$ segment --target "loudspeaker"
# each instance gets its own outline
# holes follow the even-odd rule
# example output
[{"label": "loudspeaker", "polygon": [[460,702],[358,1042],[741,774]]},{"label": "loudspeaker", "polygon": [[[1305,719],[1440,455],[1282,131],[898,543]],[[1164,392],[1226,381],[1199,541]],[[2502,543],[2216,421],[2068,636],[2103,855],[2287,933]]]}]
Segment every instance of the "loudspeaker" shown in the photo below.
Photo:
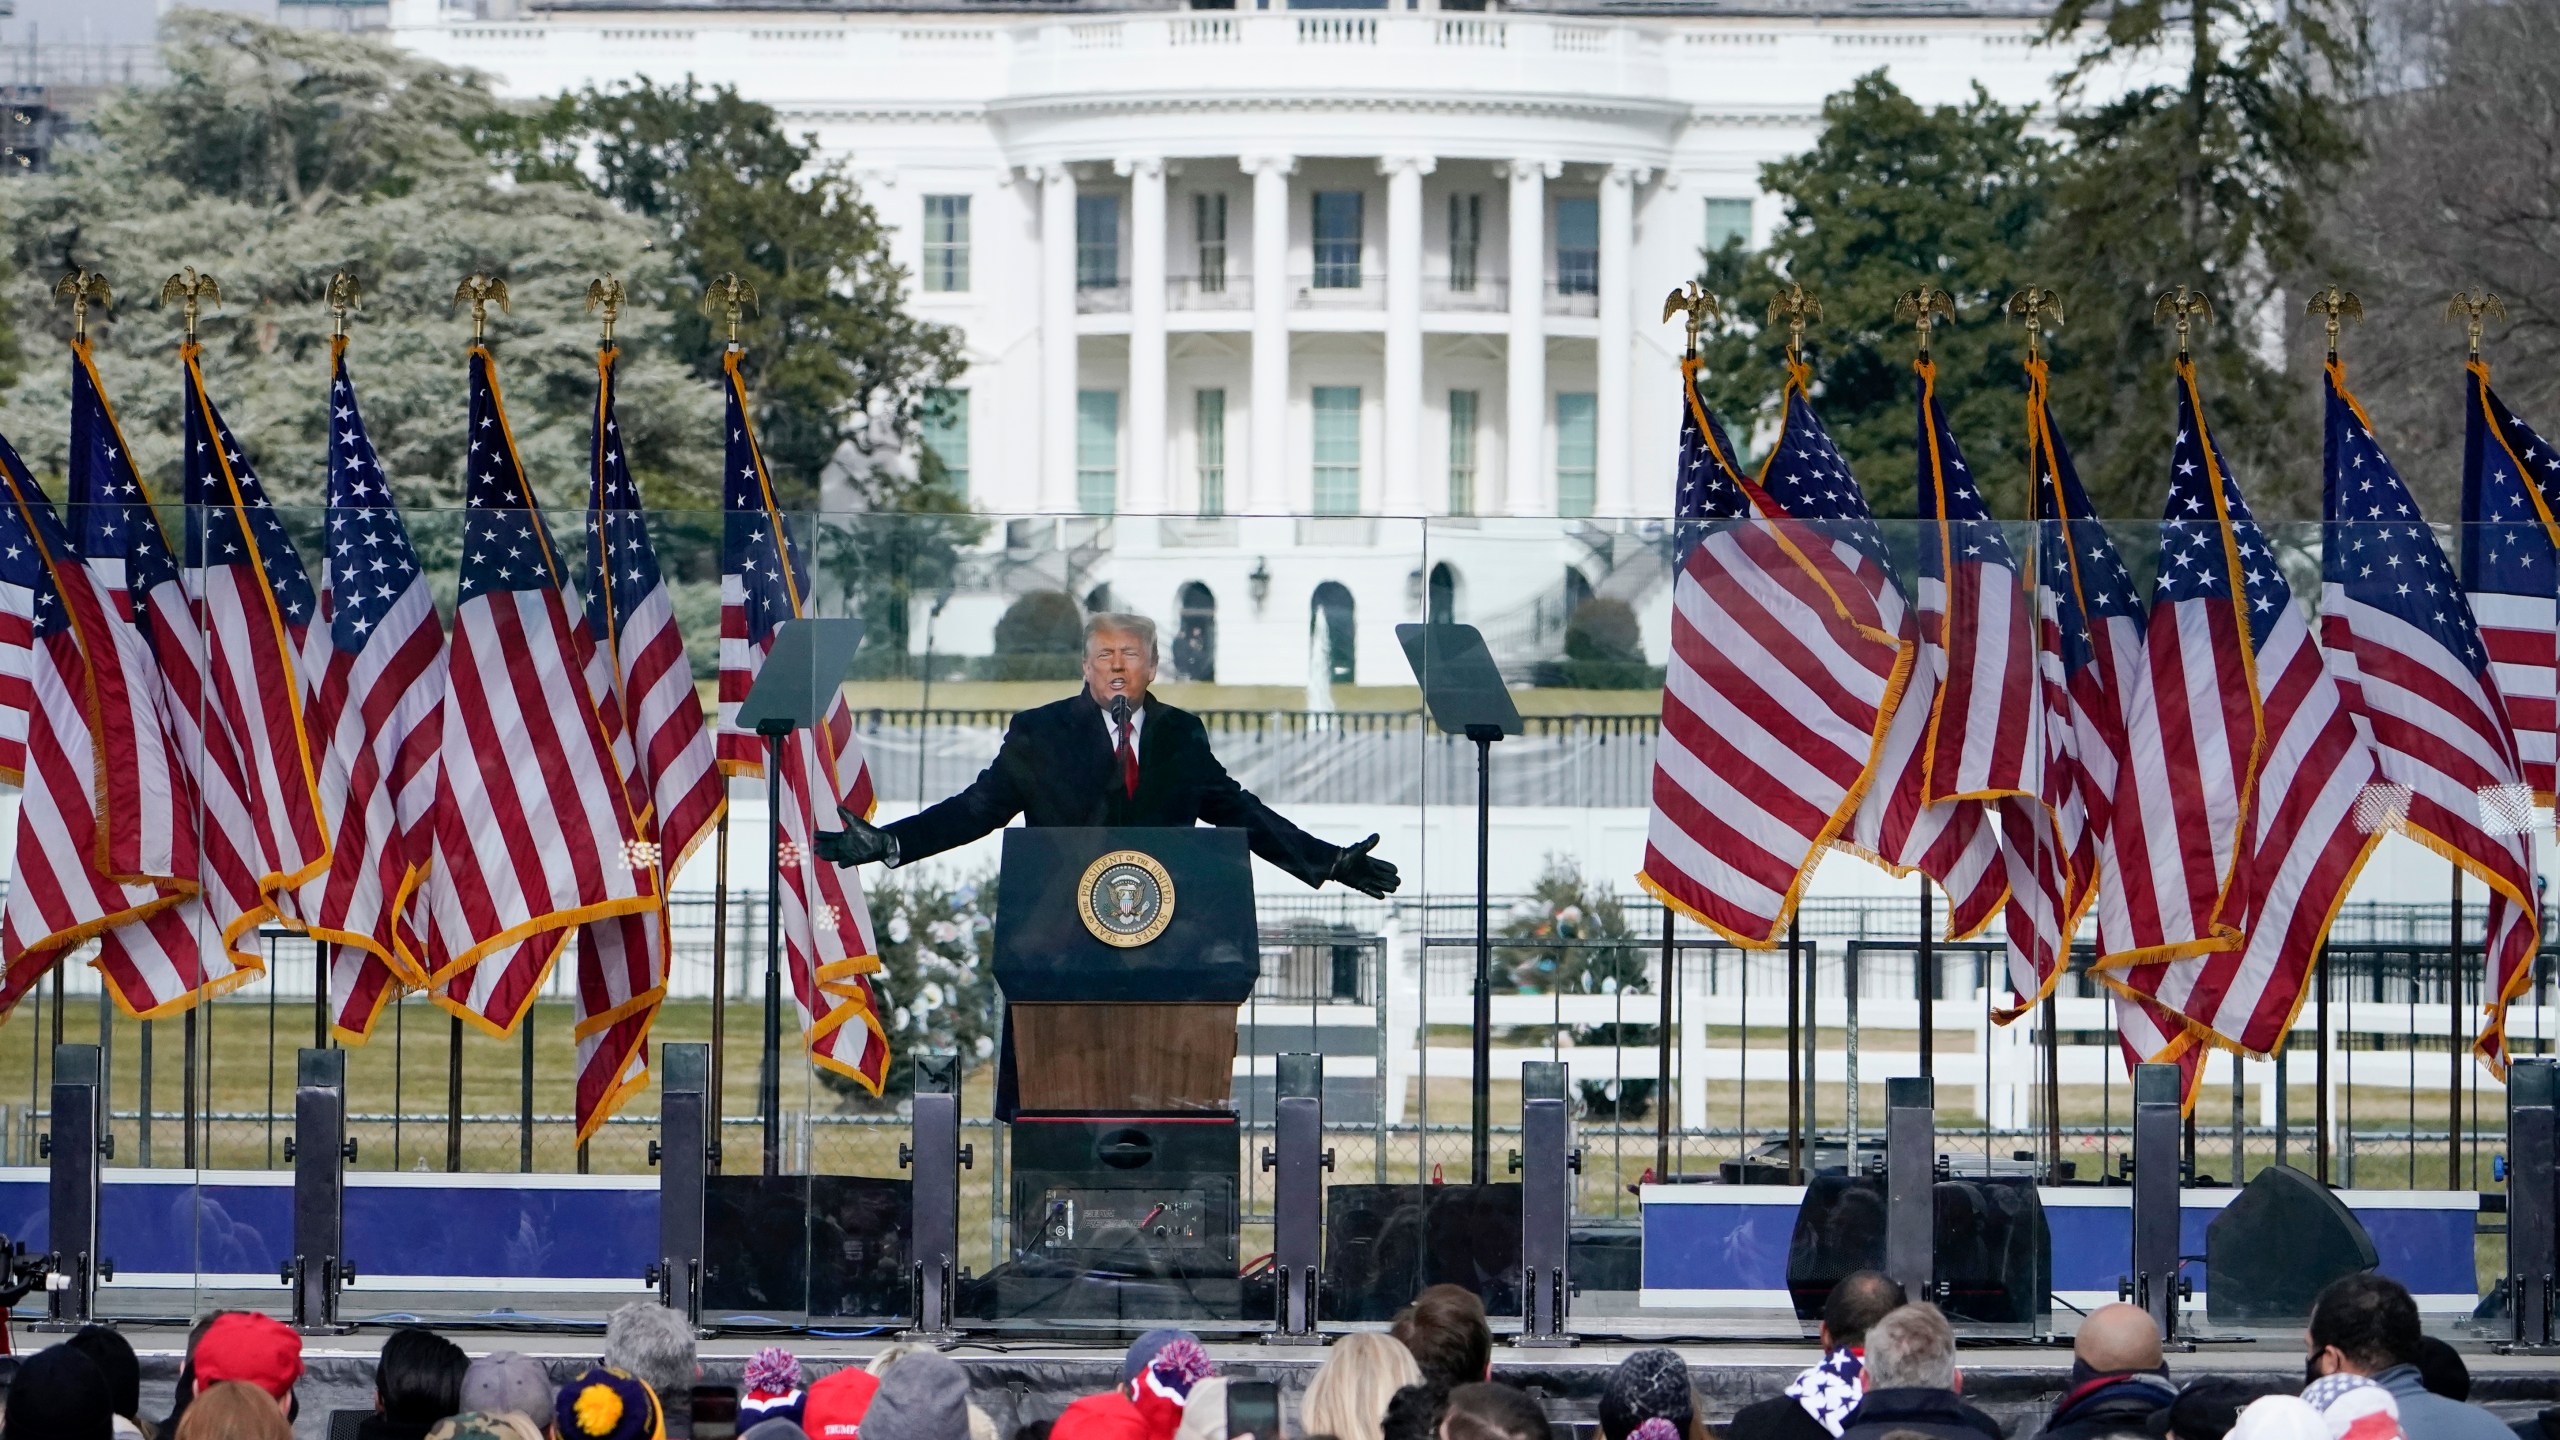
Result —
[{"label": "loudspeaker", "polygon": [[1143,1278],[1232,1279],[1236,1276],[1240,1139],[1237,1119],[1231,1114],[1044,1115],[1025,1112],[1012,1124],[1011,1193],[1016,1267],[1055,1267]]},{"label": "loudspeaker", "polygon": [[2206,1248],[2207,1315],[2213,1323],[2302,1323],[2308,1319],[2319,1291],[2340,1276],[2378,1267],[2379,1256],[2367,1230],[2327,1187],[2306,1173],[2279,1165],[2261,1170],[2208,1225]]}]

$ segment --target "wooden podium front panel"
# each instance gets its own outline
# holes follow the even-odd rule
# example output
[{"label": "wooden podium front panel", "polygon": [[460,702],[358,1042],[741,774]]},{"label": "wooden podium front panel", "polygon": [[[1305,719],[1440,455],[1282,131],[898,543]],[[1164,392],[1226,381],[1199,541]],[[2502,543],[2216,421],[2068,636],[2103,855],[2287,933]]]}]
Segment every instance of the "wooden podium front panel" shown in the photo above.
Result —
[{"label": "wooden podium front panel", "polygon": [[1227,1109],[1236,1049],[1236,1006],[1217,1003],[1024,1003],[1011,1006],[1019,1103],[1026,1111]]}]

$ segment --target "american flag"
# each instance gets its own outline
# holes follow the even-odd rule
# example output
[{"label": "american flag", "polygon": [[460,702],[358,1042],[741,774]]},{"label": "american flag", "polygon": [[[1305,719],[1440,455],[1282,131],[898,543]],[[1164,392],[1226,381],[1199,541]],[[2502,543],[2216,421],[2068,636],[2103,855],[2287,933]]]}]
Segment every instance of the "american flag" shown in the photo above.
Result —
[{"label": "american flag", "polygon": [[2554,518],[2552,496],[2560,491],[2560,450],[2518,419],[2491,388],[2486,364],[2476,358],[2467,363],[2461,541],[2464,588],[2490,656],[2491,675],[2505,703],[2524,778],[2541,804],[2552,804],[2555,782],[2555,697],[2560,695],[2560,641],[2555,641],[2555,596],[2560,596],[2560,521]]},{"label": "american flag", "polygon": [[268,892],[291,889],[320,873],[328,863],[330,844],[304,729],[307,694],[298,651],[318,607],[308,576],[252,467],[206,390],[197,347],[182,350],[186,379],[181,461],[186,487],[187,579],[205,646],[208,723],[222,726],[240,763],[239,785],[251,827],[241,836]]},{"label": "american flag", "polygon": [[[2055,823],[2049,834],[2066,877],[2063,934],[2074,934],[2093,903],[2098,911],[2099,951],[2125,931],[2121,892],[2100,882],[2102,856],[2112,844],[2115,782],[2127,760],[2124,700],[2135,689],[2142,660],[2144,620],[2129,572],[2085,494],[2069,452],[2049,409],[2049,370],[2041,356],[2029,359],[2028,441],[2037,534],[2037,674],[2044,757],[2041,793]],[[2120,992],[2116,998],[2117,1025],[2125,1063],[2174,1062],[2182,1066],[2182,1093],[2191,1104],[2205,1052],[2183,1019],[2144,996]]]},{"label": "american flag", "polygon": [[464,530],[445,697],[429,891],[429,974],[437,1003],[490,1033],[512,1034],[575,926],[659,907],[656,872],[613,749],[613,732],[588,686],[592,644],[572,609],[571,579],[517,456],[485,347],[470,351]]},{"label": "american flag", "polygon": [[[1976,800],[1931,800],[1929,767],[1941,754],[1948,783],[1956,783],[1964,760],[1962,730],[1975,697],[1962,697],[1952,731],[1943,725],[1939,701],[1948,680],[1948,579],[1941,571],[1932,590],[1924,577],[1921,613],[1912,616],[1886,558],[1883,539],[1860,488],[1810,406],[1799,377],[1789,383],[1786,428],[1763,468],[1763,481],[1779,506],[1829,532],[1839,552],[1878,600],[1878,614],[1894,617],[1914,658],[1871,771],[1872,783],[1837,844],[1902,873],[1917,870],[1947,890],[1949,939],[1970,938],[1998,917],[2009,894],[2009,876],[2001,856],[1997,821],[1988,807]],[[1924,372],[1921,390],[1920,485],[1924,520],[1955,520],[1961,488],[1993,534],[1978,494],[1963,479],[1962,463]],[[1963,544],[1978,544],[1978,532],[1969,528]],[[1943,733],[1953,743],[1942,750],[1936,743]]]},{"label": "american flag", "polygon": [[[101,875],[95,853],[100,773],[111,762],[93,740],[92,715],[110,716],[125,678],[111,633],[119,624],[110,597],[73,551],[66,531],[13,448],[0,438],[0,481],[7,489],[0,511],[0,605],[28,621],[22,671],[30,698],[15,843],[15,871],[0,920],[0,1012],[5,1015],[73,946],[116,927],[148,924],[181,904],[189,887],[173,880],[155,884],[120,884]],[[89,643],[104,647],[94,665],[83,647]]]},{"label": "american flag", "polygon": [[428,868],[446,680],[443,635],[430,585],[397,509],[392,487],[366,430],[340,338],[333,340],[329,416],[327,527],[318,623],[306,637],[304,667],[314,686],[305,719],[318,759],[318,791],[334,842],[330,868],[292,893],[287,920],[334,945],[330,970],[332,1027],[344,1038],[362,1040],[398,987],[427,984],[421,898]]},{"label": "american flag", "polygon": [[[2164,962],[2131,965],[2122,972],[2125,985],[2172,1008],[2227,1047],[2268,1055],[2283,1043],[2330,924],[2379,834],[2373,818],[2358,811],[2375,774],[2372,752],[2360,736],[2279,565],[2205,428],[2191,365],[2180,364],[2172,488],[2148,643],[2154,684],[2212,662],[2175,652],[2210,637],[2231,642],[2236,663],[2221,676],[2243,688],[2236,698],[2191,696],[2185,714],[2237,713],[2246,730],[2208,738],[2214,754],[2231,748],[2254,762],[2242,771],[2242,823],[2229,898],[2211,922],[2236,937]],[[2131,806],[2161,787],[2154,777],[2180,773],[2146,761],[2137,727],[2133,763],[2119,780],[2117,826],[2123,828]],[[2194,619],[2192,607],[2238,619],[2228,635]]]},{"label": "american flag", "polygon": [[1793,519],[1735,465],[1733,447],[1697,392],[1699,361],[1682,361],[1682,417],[1676,495],[1679,558],[1646,855],[1638,880],[1663,901],[1738,944],[1761,949],[1776,944],[1825,845],[1843,830],[1867,784],[1869,765],[1913,660],[1897,628],[1879,624],[1878,596],[1861,582],[1867,553]]},{"label": "american flag", "polygon": [[155,520],[145,508],[128,542],[127,510],[148,501],[84,340],[73,341],[66,534],[111,596],[102,634],[81,636],[83,648],[101,670],[112,656],[114,680],[97,698],[121,703],[120,713],[99,715],[98,865],[104,874],[119,878],[168,877],[193,879],[198,865],[192,816],[196,800],[187,757],[175,749],[163,703],[163,688],[150,644],[133,623],[142,596],[128,596],[134,582],[167,604],[176,620],[186,613],[175,569]]},{"label": "american flag", "polygon": [[[815,831],[835,825],[835,804],[867,816],[875,805],[872,782],[849,710],[838,699],[819,728],[795,731],[784,743],[779,834],[784,965],[801,1018],[804,1044],[814,1063],[851,1077],[878,1093],[886,1074],[888,1049],[870,976],[880,970],[867,905],[854,874],[819,859],[812,847]],[[762,775],[766,740],[735,725],[737,707],[748,695],[782,623],[807,614],[806,570],[796,542],[786,529],[749,418],[738,354],[732,350],[723,361],[726,380],[725,539],[723,561],[719,756],[726,773]]]},{"label": "american flag", "polygon": [[1919,625],[1923,664],[1939,678],[1921,754],[1923,800],[1936,808],[1971,808],[1999,857],[1996,879],[2006,891],[2005,916],[2012,984],[2022,1009],[2040,999],[2062,970],[2067,942],[2064,860],[2050,809],[2041,794],[2043,734],[2035,706],[2031,611],[2020,562],[1972,476],[1936,393],[1934,364],[1924,357],[1915,367],[1918,378]]},{"label": "american flag", "polygon": [[[195,894],[179,905],[104,934],[95,964],[120,1008],[141,1019],[173,1014],[256,978],[264,968],[253,934],[274,911],[255,849],[244,765],[231,727],[210,701],[205,640],[155,510],[115,423],[87,348],[75,344],[69,533],[113,600],[111,608],[133,634],[118,638],[128,697],[155,693],[168,762],[194,805],[161,818],[151,806],[125,810],[121,776],[109,780],[97,811],[111,857],[127,853],[127,827],[139,827],[146,875],[172,874],[195,882]],[[96,722],[106,764],[120,764],[128,752],[151,770],[150,715],[131,706]],[[179,832],[192,832],[194,870],[158,870],[156,860],[189,842]],[[106,874],[129,880],[134,874],[111,862]]]},{"label": "american flag", "polygon": [[[645,841],[656,849],[659,891],[712,828],[725,804],[724,783],[645,520],[637,478],[629,472],[614,406],[615,350],[601,352],[587,517],[585,623],[596,645],[593,679],[609,713],[629,722],[619,747],[631,755],[626,767],[648,807],[642,821]],[[667,915],[663,908],[581,927],[576,975],[578,1063],[576,1094],[577,1139],[583,1143],[626,1098],[647,1083],[646,1039],[664,988],[668,948]]]},{"label": "american flag", "polygon": [[2333,358],[2326,370],[2324,578],[2321,635],[2345,699],[2373,753],[2400,828],[2487,886],[2487,1017],[2475,1048],[2499,1074],[2505,1073],[2505,1004],[2528,985],[2538,936],[2532,850],[2533,804],[2485,643],[2457,578],[2405,485],[2372,435],[2370,420],[2346,388],[2342,367]]}]

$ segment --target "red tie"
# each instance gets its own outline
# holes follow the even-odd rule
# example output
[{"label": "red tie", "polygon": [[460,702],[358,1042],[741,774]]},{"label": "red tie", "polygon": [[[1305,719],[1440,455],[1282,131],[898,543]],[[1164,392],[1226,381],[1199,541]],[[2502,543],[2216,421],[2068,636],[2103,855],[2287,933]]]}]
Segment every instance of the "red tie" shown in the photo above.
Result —
[{"label": "red tie", "polygon": [[1125,720],[1120,727],[1120,736],[1117,749],[1117,756],[1123,777],[1125,794],[1133,800],[1138,784],[1138,759],[1132,743],[1132,724]]}]

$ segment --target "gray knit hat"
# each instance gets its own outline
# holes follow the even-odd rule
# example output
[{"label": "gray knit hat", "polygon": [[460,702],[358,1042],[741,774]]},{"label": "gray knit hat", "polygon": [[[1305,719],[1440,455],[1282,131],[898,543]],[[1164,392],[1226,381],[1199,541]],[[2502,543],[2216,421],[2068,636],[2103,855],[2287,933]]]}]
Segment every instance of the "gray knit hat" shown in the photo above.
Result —
[{"label": "gray knit hat", "polygon": [[1610,1375],[1598,1406],[1598,1417],[1607,1440],[1626,1440],[1646,1419],[1663,1418],[1685,1434],[1693,1418],[1690,1377],[1686,1365],[1676,1353],[1668,1349],[1654,1348],[1637,1351],[1624,1358]]},{"label": "gray knit hat", "polygon": [[862,1440],[954,1440],[969,1433],[968,1382],[962,1366],[938,1352],[907,1355],[887,1371],[861,1422]]}]

